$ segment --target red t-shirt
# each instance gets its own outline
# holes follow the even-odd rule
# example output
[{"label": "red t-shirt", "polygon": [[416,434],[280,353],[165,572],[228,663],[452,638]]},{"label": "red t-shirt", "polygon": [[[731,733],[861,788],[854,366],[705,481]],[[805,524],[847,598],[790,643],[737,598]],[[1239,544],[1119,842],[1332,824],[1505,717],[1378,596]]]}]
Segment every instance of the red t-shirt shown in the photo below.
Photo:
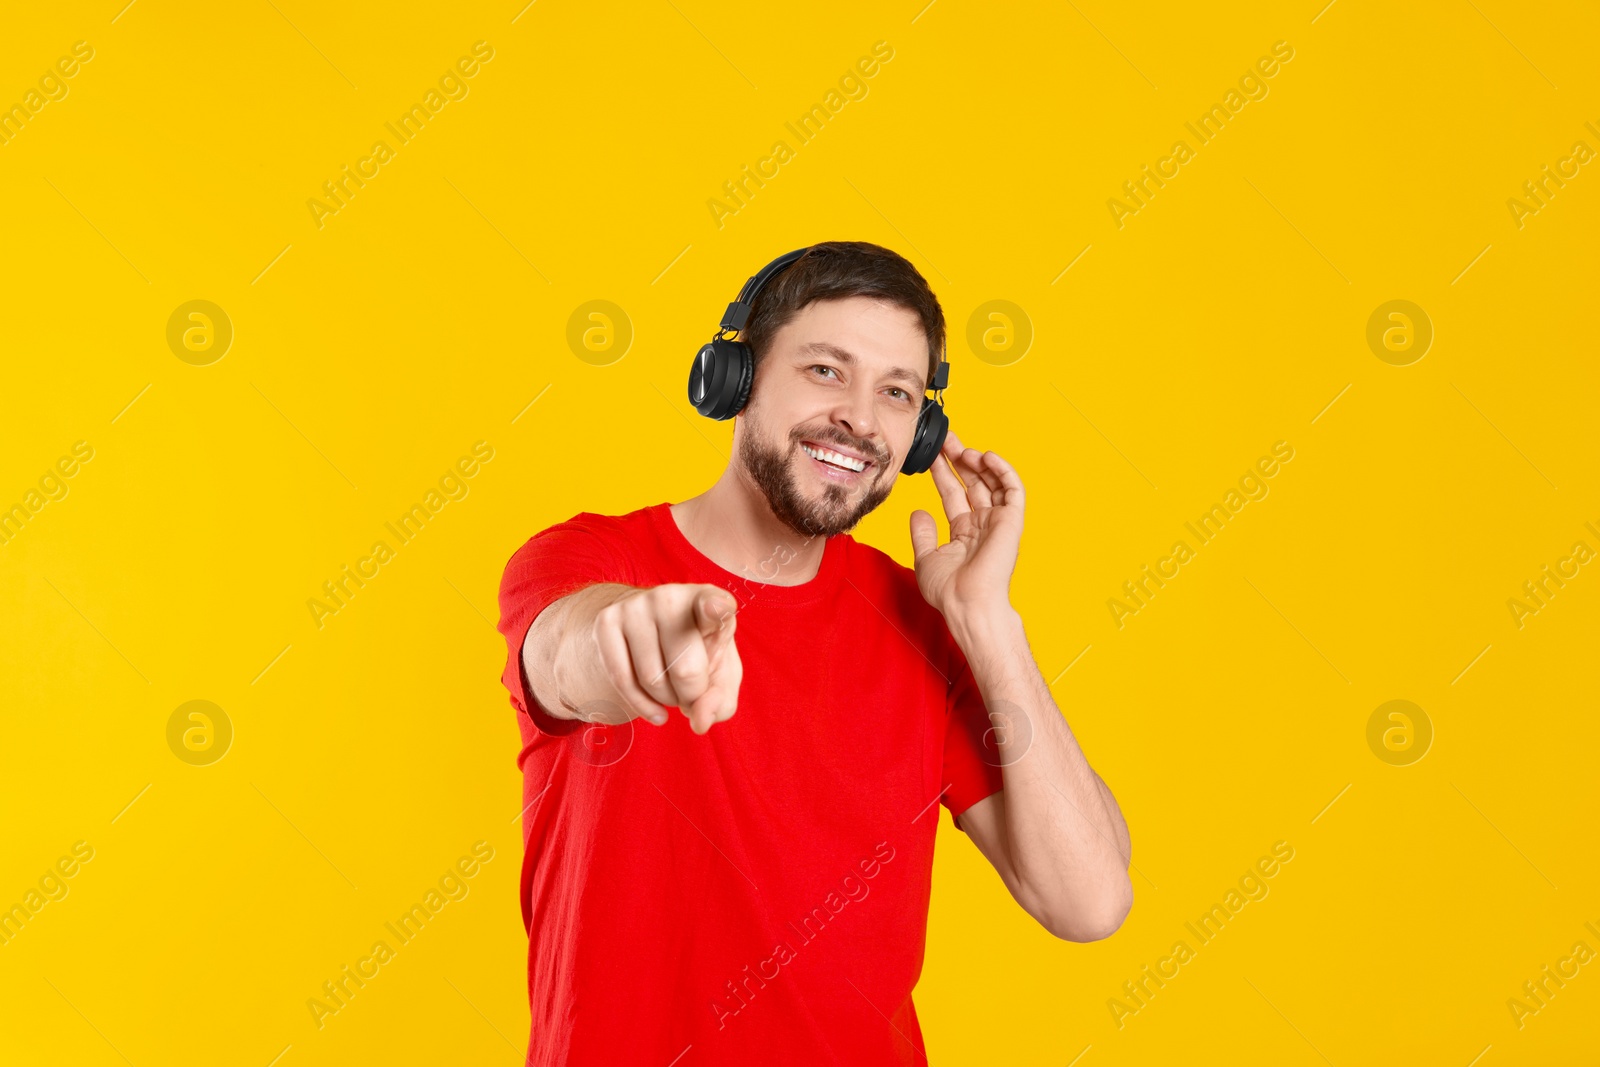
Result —
[{"label": "red t-shirt", "polygon": [[[530,1064],[538,1067],[926,1063],[911,994],[921,972],[939,802],[956,814],[1003,787],[987,717],[970,668],[939,613],[922,598],[913,571],[844,534],[827,539],[818,575],[802,585],[777,586],[725,570],[695,549],[663,503],[617,517],[582,513],[535,535],[511,557],[502,579],[500,629],[509,643],[504,682],[519,713],[524,781],[522,909],[529,936]],[[713,583],[731,591],[740,603],[735,634],[744,671],[736,715],[697,737],[677,710],[661,728],[642,721],[609,727],[549,717],[527,690],[520,654],[528,627],[547,604],[602,580],[644,587],[673,583]]]}]

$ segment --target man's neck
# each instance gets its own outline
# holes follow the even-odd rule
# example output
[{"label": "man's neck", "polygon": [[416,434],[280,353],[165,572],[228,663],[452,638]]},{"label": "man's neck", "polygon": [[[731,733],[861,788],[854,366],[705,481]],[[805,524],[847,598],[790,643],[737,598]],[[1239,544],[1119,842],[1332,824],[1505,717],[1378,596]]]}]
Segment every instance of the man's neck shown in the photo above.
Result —
[{"label": "man's neck", "polygon": [[817,576],[825,546],[825,537],[801,535],[778,519],[760,489],[731,463],[714,485],[700,495],[671,506],[671,514],[684,536],[696,549],[724,569],[753,581],[786,586],[802,584]]}]

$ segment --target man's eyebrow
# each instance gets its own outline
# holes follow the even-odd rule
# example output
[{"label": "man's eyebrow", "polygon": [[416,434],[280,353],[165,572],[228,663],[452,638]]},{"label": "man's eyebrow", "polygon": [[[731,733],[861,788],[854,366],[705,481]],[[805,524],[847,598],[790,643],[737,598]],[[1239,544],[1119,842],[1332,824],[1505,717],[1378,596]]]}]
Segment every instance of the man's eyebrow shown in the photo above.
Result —
[{"label": "man's eyebrow", "polygon": [[[845,349],[827,342],[816,341],[802,344],[799,350],[802,354],[815,354],[828,355],[848,366],[854,366],[858,362],[854,354]],[[928,383],[924,377],[905,367],[895,366],[886,371],[886,377],[907,383],[916,391],[925,391]]]}]

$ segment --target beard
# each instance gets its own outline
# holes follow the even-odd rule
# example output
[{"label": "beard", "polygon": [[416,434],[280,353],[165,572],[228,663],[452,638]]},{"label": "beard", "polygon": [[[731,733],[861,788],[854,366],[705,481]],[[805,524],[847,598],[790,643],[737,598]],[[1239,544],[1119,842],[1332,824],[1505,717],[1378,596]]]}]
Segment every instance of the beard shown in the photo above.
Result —
[{"label": "beard", "polygon": [[[886,480],[887,456],[884,450],[851,438],[834,428],[809,433],[798,427],[790,432],[786,448],[766,446],[755,424],[750,423],[738,449],[739,460],[765,496],[774,515],[787,526],[804,537],[829,537],[852,530],[864,517],[885,501],[893,488],[892,472]],[[836,484],[824,484],[819,498],[808,498],[799,488],[792,461],[795,455],[807,458],[799,446],[802,440],[836,445],[873,458],[876,477],[863,491]],[[858,491],[862,495],[852,505],[851,498]]]}]

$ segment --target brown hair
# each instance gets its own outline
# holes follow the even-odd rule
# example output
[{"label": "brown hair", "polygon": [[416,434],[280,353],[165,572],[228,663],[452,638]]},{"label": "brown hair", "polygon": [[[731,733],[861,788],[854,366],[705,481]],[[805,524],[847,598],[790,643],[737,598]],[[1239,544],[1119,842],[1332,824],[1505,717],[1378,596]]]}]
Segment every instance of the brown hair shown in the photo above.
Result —
[{"label": "brown hair", "polygon": [[945,344],[945,323],[941,305],[921,273],[901,255],[880,245],[854,241],[832,241],[813,244],[804,255],[771,280],[755,301],[741,338],[752,348],[757,364],[777,331],[812,302],[860,295],[883,300],[914,312],[921,321],[928,343],[930,382]]}]

